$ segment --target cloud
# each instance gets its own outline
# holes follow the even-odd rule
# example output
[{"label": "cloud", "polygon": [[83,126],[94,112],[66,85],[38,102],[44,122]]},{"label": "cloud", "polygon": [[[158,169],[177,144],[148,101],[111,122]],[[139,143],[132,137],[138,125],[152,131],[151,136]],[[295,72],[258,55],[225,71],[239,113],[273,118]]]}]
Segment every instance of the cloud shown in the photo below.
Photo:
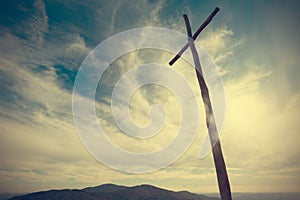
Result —
[{"label": "cloud", "polygon": [[79,54],[87,55],[90,51],[90,50],[92,50],[87,47],[85,42],[83,38],[78,35],[74,36],[74,42],[70,44],[67,45],[69,46],[65,49],[68,51],[73,52]]},{"label": "cloud", "polygon": [[[299,167],[299,160],[296,155],[299,153],[297,146],[298,140],[297,131],[300,127],[296,121],[298,106],[295,102],[298,98],[298,94],[290,98],[293,103],[289,102],[284,108],[264,92],[263,84],[263,80],[268,78],[272,74],[258,74],[254,76],[253,72],[239,81],[235,82],[233,86],[229,87],[230,83],[227,83],[227,99],[228,105],[227,114],[227,118],[223,132],[222,138],[224,150],[227,155],[228,166],[251,170],[257,172],[272,169],[274,170],[273,174],[276,178],[276,171],[287,169],[295,168]],[[241,90],[234,90],[240,87],[244,88]],[[253,79],[249,83],[247,79]],[[249,158],[244,161],[243,157]],[[239,148],[239,152],[234,150]],[[289,151],[293,148],[293,152]]]},{"label": "cloud", "polygon": [[[205,125],[203,113],[199,113],[201,121],[198,133],[191,147],[177,162],[162,170],[152,173],[137,175],[130,175],[112,170],[98,162],[88,154],[77,135],[72,119],[71,94],[74,77],[82,61],[89,51],[102,40],[111,35],[127,29],[145,26],[159,26],[170,27],[185,33],[184,23],[179,13],[167,16],[170,2],[164,1],[139,1],[134,4],[126,2],[101,2],[91,5],[67,0],[63,3],[36,1],[32,5],[32,11],[25,3],[21,9],[29,15],[14,27],[1,27],[0,48],[1,91],[0,122],[1,129],[0,152],[1,161],[0,170],[0,190],[18,192],[53,188],[80,187],[108,182],[133,185],[142,182],[146,182],[173,189],[185,188],[196,192],[216,191],[216,181],[211,154],[203,160],[198,159],[200,145],[204,137]],[[287,51],[284,55],[289,59],[279,59],[278,65],[261,58],[262,51],[254,47],[243,56],[244,45],[257,42],[241,36],[232,29],[232,25],[213,27],[206,29],[199,41],[218,65],[224,78],[227,99],[227,116],[222,135],[222,144],[231,180],[235,191],[242,190],[254,191],[264,186],[261,191],[273,191],[272,186],[278,191],[298,191],[292,186],[299,185],[299,169],[298,126],[299,93],[296,87],[292,89],[286,68],[295,64],[294,55]],[[149,109],[155,103],[162,104],[168,113],[167,123],[159,135],[143,141],[122,134],[114,122],[110,106],[110,95],[117,80],[134,66],[150,62],[166,64],[173,55],[167,52],[146,50],[131,53],[116,60],[105,73],[105,77],[100,82],[97,92],[99,98],[95,106],[99,119],[99,124],[103,126],[108,138],[115,144],[129,151],[146,152],[163,147],[175,136],[180,120],[180,108],[174,95],[167,89],[157,85],[144,86],[135,92],[130,100],[130,113],[133,121],[142,126],[150,124]],[[190,81],[198,97],[200,95],[193,69],[181,59],[174,68]],[[274,45],[275,57],[281,58],[281,50]],[[169,79],[166,74],[156,74],[162,79]],[[57,17],[54,10],[65,15],[61,18]],[[192,8],[188,6],[187,10],[197,17]],[[283,183],[283,186],[272,185],[275,181]],[[135,79],[144,75],[137,72]],[[68,17],[74,20],[63,23]],[[63,10],[59,12],[54,5]],[[199,183],[204,189],[198,189]]]},{"label": "cloud", "polygon": [[[52,39],[42,43],[54,51],[40,47],[34,48],[31,53],[21,54],[22,60],[11,60],[12,56],[2,60],[1,68],[9,80],[13,80],[13,86],[8,89],[23,99],[8,109],[3,109],[3,113],[15,119],[22,117],[23,123],[3,121],[3,144],[2,165],[4,169],[8,168],[12,171],[3,170],[3,177],[16,176],[23,181],[12,181],[16,185],[23,185],[26,177],[34,177],[27,181],[36,188],[38,183],[43,182],[43,177],[48,177],[49,184],[60,181],[54,177],[64,177],[67,183],[69,178],[77,180],[76,184],[93,183],[98,184],[97,173],[107,169],[107,176],[101,175],[103,181],[116,181],[126,177],[124,174],[112,171],[96,162],[91,162],[91,158],[83,148],[79,141],[71,121],[71,95],[60,80],[64,72],[57,69],[56,62],[63,62],[62,70],[77,68],[71,65],[79,63],[71,59],[87,54],[89,50],[84,38],[78,34],[67,34],[58,29],[56,34],[63,34],[65,39],[51,43]],[[146,141],[137,140],[120,133],[113,120],[110,107],[101,101],[97,103],[100,124],[104,125],[104,129],[112,142],[127,150],[141,152],[147,152],[159,149],[170,142],[177,130],[180,116],[176,98],[166,88],[155,86],[146,86],[135,92],[131,100],[132,116],[137,122],[143,125],[149,121],[148,110],[151,104],[158,103],[164,105],[169,114],[167,125],[162,129],[162,133]],[[135,52],[117,60],[106,73],[106,77],[99,83],[104,84],[104,89],[112,89],[116,80],[135,65],[153,61],[166,64],[171,56],[168,52]],[[160,2],[145,8],[151,8],[150,17],[144,16],[136,23],[143,25],[162,25],[159,13],[164,4]],[[181,67],[181,72],[188,78],[194,80],[194,88],[198,88],[191,68]],[[119,26],[118,23],[122,14],[118,13],[121,8],[131,6],[121,4],[115,11],[112,19],[115,23],[114,28]],[[8,34],[11,41],[18,41],[11,44],[22,52],[23,48],[20,43],[27,42]],[[179,169],[172,172],[157,172],[164,179],[183,172]],[[31,64],[29,68],[20,68],[21,63],[30,59],[32,63],[45,65],[45,69]],[[37,38],[42,38],[47,30],[43,28]],[[84,171],[88,167],[90,172],[81,176],[79,171]],[[189,159],[185,159],[181,164],[189,165]],[[158,74],[163,79],[168,79],[168,75]],[[24,140],[19,140],[21,133],[22,129]],[[152,175],[145,175],[150,181]],[[109,91],[103,98],[109,97]],[[53,163],[50,167],[44,163]],[[194,155],[194,150],[187,157]],[[73,165],[79,163],[78,167],[74,168]],[[19,107],[27,108],[20,111]],[[210,166],[210,160],[205,166]],[[108,178],[115,174],[115,178]],[[105,90],[99,90],[100,94]],[[33,145],[30,141],[36,141]],[[17,147],[13,150],[9,147]],[[66,186],[62,182],[62,187]],[[43,133],[39,132],[42,128]],[[136,78],[141,76],[137,74]],[[155,96],[152,95],[155,90]]]},{"label": "cloud", "polygon": [[45,35],[48,31],[48,17],[45,9],[45,5],[43,1],[44,0],[36,0],[34,3],[33,7],[34,11],[33,15],[31,19],[32,21],[28,23],[30,28],[29,32],[28,33],[31,41],[36,42],[40,45],[41,44],[43,44]]}]

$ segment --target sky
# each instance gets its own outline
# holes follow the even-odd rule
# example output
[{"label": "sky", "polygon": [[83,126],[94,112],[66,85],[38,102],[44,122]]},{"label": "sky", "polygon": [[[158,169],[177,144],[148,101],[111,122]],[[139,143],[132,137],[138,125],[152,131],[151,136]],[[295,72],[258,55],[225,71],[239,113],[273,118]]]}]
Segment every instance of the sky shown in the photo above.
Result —
[{"label": "sky", "polygon": [[[165,27],[185,34],[185,27],[182,14],[187,13],[194,31],[217,6],[221,9],[212,22],[201,34],[196,42],[203,47],[218,68],[223,80],[226,99],[226,114],[221,136],[222,147],[233,192],[300,192],[300,135],[300,82],[298,78],[300,74],[300,52],[298,38],[300,34],[300,4],[297,0],[278,1],[260,0],[228,1],[166,0],[114,1],[40,0],[30,1],[13,0],[0,2],[0,163],[0,192],[29,192],[43,190],[65,188],[80,188],[108,183],[127,185],[150,184],[174,190],[187,190],[199,193],[218,192],[218,187],[211,153],[203,159],[199,159],[199,148],[205,135],[205,125],[203,108],[199,120],[199,130],[189,149],[176,161],[165,168],[150,173],[132,174],[111,169],[94,158],[86,149],[80,139],[73,121],[72,106],[72,94],[75,78],[81,64],[90,51],[107,38],[127,30],[144,27]],[[110,103],[112,91],[118,79],[134,66],[150,62],[156,62],[166,65],[173,55],[169,53],[152,50],[145,50],[127,54],[113,62],[100,81],[96,95],[96,109],[99,122],[112,142],[129,151],[146,152],[163,147],[173,137],[180,122],[180,108],[172,92],[158,85],[149,85],[139,88],[130,99],[130,111],[132,119],[141,126],[152,123],[147,112],[152,104],[162,104],[170,114],[160,134],[148,140],[137,140],[123,134],[113,119]],[[187,77],[200,100],[200,95],[193,69],[181,60],[173,68]]]}]

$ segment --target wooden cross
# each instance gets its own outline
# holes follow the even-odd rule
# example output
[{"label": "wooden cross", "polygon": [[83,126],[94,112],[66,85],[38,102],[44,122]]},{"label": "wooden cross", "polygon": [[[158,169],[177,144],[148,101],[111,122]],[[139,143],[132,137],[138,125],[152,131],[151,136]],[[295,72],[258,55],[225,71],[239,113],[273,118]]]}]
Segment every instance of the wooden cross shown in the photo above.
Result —
[{"label": "wooden cross", "polygon": [[[213,157],[216,170],[219,189],[220,195],[222,200],[232,200],[231,194],[230,185],[227,173],[226,166],[223,156],[220,142],[218,132],[216,126],[213,112],[209,94],[209,91],[203,76],[202,75],[201,66],[199,58],[198,53],[195,46],[194,41],[198,36],[203,29],[209,24],[213,17],[217,14],[220,9],[217,7],[205,21],[192,36],[192,32],[188,17],[186,14],[183,15],[187,31],[188,38],[188,42],[179,52],[169,63],[171,65],[175,63],[180,57],[187,48],[190,47],[192,52],[197,77],[201,92],[202,99],[204,104],[206,115],[206,123],[208,130],[209,135],[212,148]],[[196,70],[199,69],[200,71]]]}]

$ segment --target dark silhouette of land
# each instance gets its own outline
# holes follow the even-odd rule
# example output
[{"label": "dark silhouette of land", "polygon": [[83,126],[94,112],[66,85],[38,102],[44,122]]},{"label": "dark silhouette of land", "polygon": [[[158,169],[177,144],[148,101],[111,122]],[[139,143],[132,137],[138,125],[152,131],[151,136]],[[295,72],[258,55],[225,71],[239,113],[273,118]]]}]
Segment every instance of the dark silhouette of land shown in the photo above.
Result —
[{"label": "dark silhouette of land", "polygon": [[156,187],[149,185],[142,185],[130,187],[114,185],[115,184],[107,184],[98,186],[81,189],[82,190],[76,189],[52,190],[33,193],[28,194],[11,198],[8,200],[219,200],[219,198],[213,197],[209,197],[202,195],[191,193],[187,191],[183,191],[177,192]]},{"label": "dark silhouette of land", "polygon": [[[185,191],[176,192],[156,187],[149,185],[141,185],[132,187],[122,186],[111,184],[105,184],[98,186],[94,187],[90,187],[83,189],[69,189],[55,190],[43,191],[24,195],[16,194],[15,193],[15,197],[12,197],[13,194],[6,193],[0,194],[0,200],[51,200],[117,200],[180,200],[221,200],[216,196],[220,196],[217,193],[213,194],[209,194],[201,195],[192,193]],[[238,200],[300,200],[300,193],[233,193],[233,199]]]}]

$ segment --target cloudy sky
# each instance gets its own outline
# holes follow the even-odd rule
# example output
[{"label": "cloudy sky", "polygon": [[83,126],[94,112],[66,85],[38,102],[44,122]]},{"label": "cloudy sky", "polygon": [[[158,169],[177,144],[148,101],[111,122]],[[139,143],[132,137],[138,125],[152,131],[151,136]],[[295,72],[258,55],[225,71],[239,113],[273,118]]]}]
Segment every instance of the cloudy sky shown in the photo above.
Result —
[{"label": "cloudy sky", "polygon": [[[211,153],[203,159],[199,159],[199,148],[205,135],[205,123],[202,110],[199,120],[199,129],[192,144],[182,157],[168,167],[151,173],[133,174],[116,171],[102,164],[90,155],[80,140],[73,122],[72,105],[72,92],[76,74],[82,62],[91,50],[104,40],[113,35],[130,29],[142,27],[163,27],[186,33],[182,14],[187,13],[194,31],[216,6],[222,8],[220,12],[200,36],[196,43],[201,44],[218,67],[223,79],[226,98],[226,114],[221,140],[233,192],[299,192],[300,178],[299,136],[300,130],[299,118],[300,104],[300,63],[298,38],[300,34],[299,13],[300,1],[204,1],[190,0],[182,1],[152,0],[130,1],[82,1],[72,0],[60,1],[52,0],[20,1],[0,1],[0,155],[0,192],[28,192],[56,188],[79,188],[107,183],[133,185],[145,183],[175,190],[187,190],[203,193],[218,191],[217,183]],[[111,64],[100,81],[96,95],[96,109],[99,122],[111,140],[121,148],[135,152],[148,152],[163,147],[173,137],[180,123],[180,109],[172,92],[158,85],[142,87],[134,93],[130,101],[130,111],[132,119],[142,127],[152,122],[147,113],[152,104],[162,104],[170,114],[160,134],[148,140],[138,140],[124,135],[114,122],[110,105],[112,90],[118,79],[129,70],[142,63],[157,62],[166,66],[173,55],[169,53],[151,50],[128,53]],[[188,79],[199,97],[194,71],[186,67],[184,61],[180,61],[173,67]]]}]

